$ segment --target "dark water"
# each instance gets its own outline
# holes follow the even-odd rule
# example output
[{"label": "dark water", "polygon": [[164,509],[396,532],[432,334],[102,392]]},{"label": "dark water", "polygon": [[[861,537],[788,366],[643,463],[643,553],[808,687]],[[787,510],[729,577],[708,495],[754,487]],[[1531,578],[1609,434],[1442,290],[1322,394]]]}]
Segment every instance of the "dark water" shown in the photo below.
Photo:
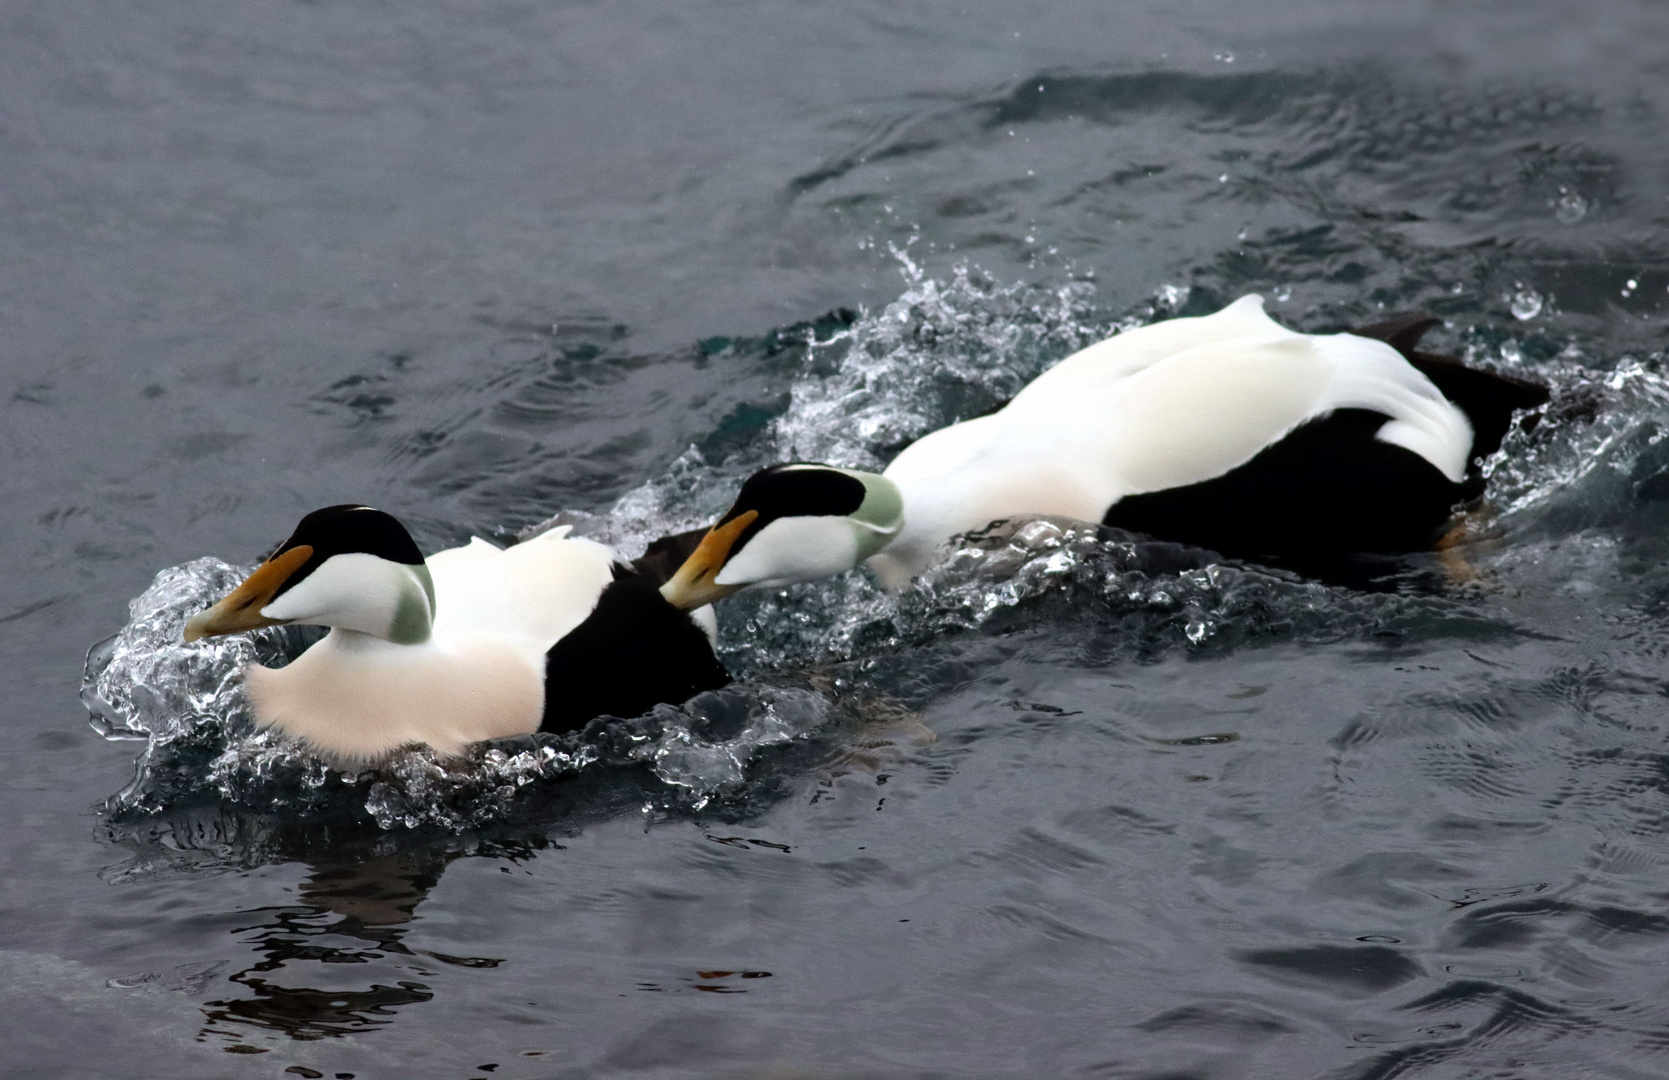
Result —
[{"label": "dark water", "polygon": [[[1,583],[0,1072],[9,1077],[1645,1077],[1669,1075],[1669,444],[1669,383],[1659,374],[1669,293],[1668,17],[1653,3],[983,4],[127,3],[15,0],[0,6]],[[736,603],[724,616],[737,690],[564,743],[511,743],[458,770],[416,758],[376,777],[330,775],[247,732],[226,679],[239,656],[163,648],[181,611],[231,571],[198,557],[248,563],[311,508],[354,498],[395,511],[433,548],[476,532],[505,539],[554,515],[626,546],[714,513],[749,468],[791,454],[875,464],[915,433],[986,407],[1058,356],[1124,322],[1205,310],[1250,290],[1300,329],[1332,329],[1414,307],[1444,316],[1440,345],[1554,382],[1556,405],[1495,467],[1494,511],[1455,564],[1410,559],[1403,594],[1360,595],[1235,566],[1157,573],[1147,551],[1048,528],[976,541],[896,601],[854,579]],[[77,700],[85,649],[128,624],[128,602],[177,565],[98,662],[105,740]]]}]

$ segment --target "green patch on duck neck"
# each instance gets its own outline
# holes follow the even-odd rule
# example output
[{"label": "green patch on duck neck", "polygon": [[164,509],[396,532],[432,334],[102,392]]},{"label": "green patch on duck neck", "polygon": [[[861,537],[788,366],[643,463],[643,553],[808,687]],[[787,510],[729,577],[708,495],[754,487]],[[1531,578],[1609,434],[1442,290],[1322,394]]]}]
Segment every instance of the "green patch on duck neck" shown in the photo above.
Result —
[{"label": "green patch on duck neck", "polygon": [[409,566],[413,580],[410,588],[402,588],[387,637],[389,641],[398,644],[420,644],[430,639],[435,605],[435,592],[430,573],[425,565]]}]

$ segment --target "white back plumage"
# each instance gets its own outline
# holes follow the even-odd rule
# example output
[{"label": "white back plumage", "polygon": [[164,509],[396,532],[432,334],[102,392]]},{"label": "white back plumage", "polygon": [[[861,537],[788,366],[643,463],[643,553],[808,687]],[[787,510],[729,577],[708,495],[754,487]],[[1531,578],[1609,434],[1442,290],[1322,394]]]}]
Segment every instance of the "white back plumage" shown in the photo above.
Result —
[{"label": "white back plumage", "polygon": [[1454,482],[1462,479],[1472,444],[1471,424],[1426,377],[1385,343],[1350,335],[1305,335],[1285,328],[1266,316],[1260,296],[1248,295],[1207,317],[1174,319],[1119,334],[1075,353],[1038,377],[997,414],[953,425],[909,445],[883,473],[903,491],[906,523],[897,541],[869,561],[886,584],[898,586],[926,566],[935,548],[950,536],[1018,513],[1050,513],[1097,521],[1119,498],[1206,481],[1231,471],[1305,422],[1343,408],[1371,409],[1391,417],[1375,437],[1418,453]]},{"label": "white back plumage", "polygon": [[437,641],[484,637],[521,639],[539,658],[591,614],[603,589],[612,581],[612,566],[618,557],[609,547],[592,540],[567,536],[571,527],[562,526],[504,550],[478,537],[463,546],[438,552],[426,560],[436,589],[436,614],[432,634]]}]

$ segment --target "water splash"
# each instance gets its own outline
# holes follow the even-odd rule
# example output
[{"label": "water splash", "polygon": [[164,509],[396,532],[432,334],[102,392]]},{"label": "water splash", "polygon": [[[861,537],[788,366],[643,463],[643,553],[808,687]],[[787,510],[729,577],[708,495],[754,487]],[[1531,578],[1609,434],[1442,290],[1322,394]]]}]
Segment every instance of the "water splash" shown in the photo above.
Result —
[{"label": "water splash", "polygon": [[[111,819],[141,819],[207,800],[295,818],[362,823],[386,829],[465,830],[525,813],[557,781],[629,768],[652,778],[663,804],[691,812],[745,789],[760,755],[824,728],[841,711],[840,696],[790,673],[889,656],[954,633],[993,632],[1065,619],[1092,619],[1132,652],[1221,649],[1272,635],[1313,641],[1404,632],[1471,632],[1495,618],[1466,595],[1370,595],[1277,572],[1215,561],[1207,554],[1067,521],[1030,518],[953,540],[912,589],[898,595],[881,591],[862,574],[733,600],[723,613],[727,661],[742,683],[632,720],[600,719],[578,735],[529,737],[478,746],[467,758],[447,760],[423,750],[400,753],[376,769],[355,773],[332,771],[283,738],[254,727],[237,673],[248,663],[280,664],[297,655],[318,632],[282,628],[186,645],[180,638],[186,618],[237,585],[248,569],[207,558],[163,571],[131,606],[128,626],[90,653],[83,694],[95,727],[107,737],[145,740],[133,781],[109,801]],[[786,409],[747,443],[714,464],[695,448],[602,513],[563,513],[529,533],[565,522],[632,555],[651,538],[711,522],[749,471],[795,457],[879,469],[899,448],[928,431],[1000,404],[1053,362],[1108,332],[1146,323],[1188,301],[1186,289],[1168,287],[1119,324],[1095,318],[1089,284],[1007,285],[967,265],[942,280],[928,278],[903,250],[894,250],[906,278],[903,293],[880,311],[805,331]],[[1539,372],[1555,384],[1555,404],[1515,431],[1485,467],[1496,503],[1507,518],[1522,517],[1601,468],[1627,470],[1669,402],[1659,356],[1596,373],[1572,352]]]},{"label": "water splash", "polygon": [[1659,353],[1643,360],[1625,357],[1611,371],[1596,371],[1579,365],[1580,352],[1573,347],[1566,352],[1566,363],[1537,371],[1552,386],[1553,400],[1535,413],[1536,423],[1521,423],[1510,429],[1499,450],[1482,464],[1490,499],[1504,518],[1524,517],[1558,495],[1576,489],[1584,479],[1602,468],[1625,474],[1631,470],[1645,444],[1653,438],[1669,412],[1669,381],[1662,373],[1663,356]]},{"label": "water splash", "polygon": [[1515,283],[1515,291],[1506,297],[1512,315],[1519,321],[1530,321],[1542,313],[1545,299],[1534,289],[1519,283]]},{"label": "water splash", "polygon": [[1578,193],[1562,187],[1558,198],[1552,201],[1555,220],[1564,225],[1576,225],[1586,216],[1589,209],[1589,202]]},{"label": "water splash", "polygon": [[693,446],[671,464],[665,473],[625,493],[604,515],[562,513],[525,531],[529,537],[563,523],[634,556],[654,538],[709,523],[728,506],[743,478],[759,468],[781,461],[808,460],[878,471],[906,444],[929,432],[1000,405],[1054,362],[1117,329],[1150,321],[1163,305],[1158,301],[1114,327],[1095,315],[1092,283],[1075,279],[1050,286],[1002,282],[969,263],[956,266],[945,281],[928,277],[905,248],[891,247],[906,288],[880,312],[864,312],[849,326],[824,333],[805,332],[800,373],[791,386],[789,405],[753,443],[716,464]]},{"label": "water splash", "polygon": [[908,288],[895,302],[826,341],[813,344],[807,374],[792,387],[789,410],[772,425],[769,451],[775,460],[811,460],[866,469],[881,469],[903,447],[920,436],[1005,401],[1050,364],[1100,336],[1089,320],[1092,285],[1075,281],[1053,288],[1003,284],[968,264],[956,267],[948,281],[928,279],[903,251],[895,252],[904,264]]},{"label": "water splash", "polygon": [[203,724],[242,710],[242,692],[235,673],[248,662],[269,662],[283,656],[286,632],[274,629],[212,639],[190,646],[182,641],[186,619],[236,587],[253,568],[233,566],[211,557],[159,571],[149,588],[129,603],[129,622],[118,634],[94,647],[90,654],[81,695],[95,729],[107,738],[149,739],[153,745],[166,745],[190,734]]}]

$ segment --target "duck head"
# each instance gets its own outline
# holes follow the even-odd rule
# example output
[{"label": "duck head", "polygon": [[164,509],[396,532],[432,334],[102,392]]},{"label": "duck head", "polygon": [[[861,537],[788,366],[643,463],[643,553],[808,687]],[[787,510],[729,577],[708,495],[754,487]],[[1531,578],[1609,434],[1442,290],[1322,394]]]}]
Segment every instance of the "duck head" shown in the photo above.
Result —
[{"label": "duck head", "polygon": [[321,509],[305,516],[290,537],[232,593],[188,621],[184,633],[185,642],[285,623],[320,625],[368,634],[400,644],[415,644],[428,640],[435,610],[434,587],[423,557],[406,530],[393,516],[366,506],[349,504]]},{"label": "duck head", "polygon": [[811,580],[850,570],[888,544],[903,526],[903,498],[895,483],[877,474],[813,463],[791,463],[772,466],[754,474],[743,485],[735,502],[661,590],[674,606],[690,611],[749,586],[774,587]]}]

